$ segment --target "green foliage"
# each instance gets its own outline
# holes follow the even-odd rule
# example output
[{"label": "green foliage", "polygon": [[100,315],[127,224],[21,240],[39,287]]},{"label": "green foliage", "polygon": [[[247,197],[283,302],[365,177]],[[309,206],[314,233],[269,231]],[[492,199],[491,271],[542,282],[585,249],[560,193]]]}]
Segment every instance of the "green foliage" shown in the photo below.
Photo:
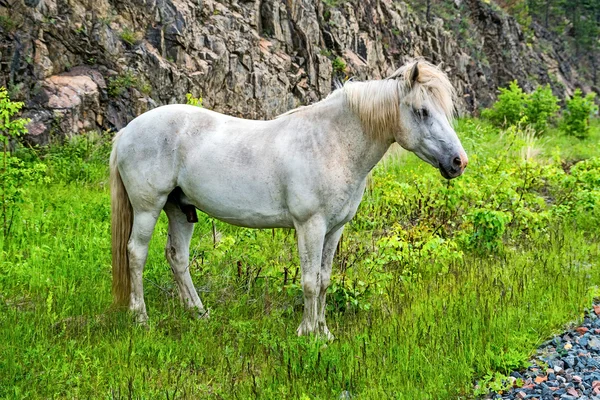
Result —
[{"label": "green foliage", "polygon": [[145,84],[141,85],[140,90],[141,93],[147,96],[150,96],[152,93],[152,86],[148,83],[143,83]]},{"label": "green foliage", "polygon": [[117,97],[122,95],[125,91],[133,87],[137,87],[138,83],[138,80],[131,71],[126,71],[125,73],[109,79],[108,88],[108,92],[109,96],[113,97]]},{"label": "green foliage", "polygon": [[521,89],[516,80],[510,83],[509,88],[499,88],[500,94],[496,102],[492,107],[493,108],[483,110],[481,114],[483,118],[488,120],[497,126],[501,126],[514,125],[521,121],[525,115],[525,109],[528,99],[527,94]]},{"label": "green foliage", "polygon": [[338,56],[332,61],[332,65],[334,72],[339,73],[344,73],[346,69],[346,63],[342,58]]},{"label": "green foliage", "polygon": [[15,29],[16,25],[14,21],[9,17],[11,16],[0,16],[0,28],[1,28],[6,32],[11,32]]},{"label": "green foliage", "polygon": [[548,129],[549,122],[552,122],[560,108],[558,105],[558,98],[553,94],[549,84],[543,86],[539,86],[529,95],[529,101],[526,106],[526,112],[527,120],[532,126],[536,132],[544,132]]},{"label": "green foliage", "polygon": [[494,251],[502,246],[502,239],[507,225],[511,219],[511,215],[506,212],[486,209],[476,209],[470,212],[467,217],[473,225],[473,232],[468,242],[481,250],[490,251]]},{"label": "green foliage", "polygon": [[549,85],[543,86],[539,86],[530,94],[524,92],[519,86],[516,80],[510,83],[509,88],[499,88],[500,94],[497,101],[491,108],[482,111],[482,116],[497,126],[508,126],[515,125],[519,123],[530,126],[538,133],[542,133],[547,130],[548,124],[556,115],[559,110],[558,100],[553,94]]},{"label": "green foliage", "polygon": [[30,120],[16,117],[24,103],[11,101],[5,88],[0,86],[0,138],[3,148],[0,158],[0,163],[2,170],[1,198],[2,206],[0,211],[2,216],[2,233],[3,243],[7,244],[15,218],[19,217],[19,206],[24,200],[27,186],[41,181],[45,170],[45,165],[38,163],[33,163],[26,166],[23,161],[16,157],[11,150],[11,142],[27,132],[26,125]]},{"label": "green foliage", "polygon": [[[511,378],[499,372],[495,372],[486,374],[477,384],[473,394],[477,396],[487,395],[491,392],[497,393],[501,393],[510,389],[514,386],[513,385]],[[522,383],[519,385],[522,386]]]},{"label": "green foliage", "polygon": [[119,35],[120,39],[130,45],[134,45],[139,42],[140,38],[139,40],[138,34],[127,27],[125,27],[121,32]]},{"label": "green foliage", "polygon": [[199,107],[203,107],[203,101],[202,97],[197,98],[192,95],[191,93],[187,93],[186,96],[186,100],[187,100],[186,104],[195,106]]},{"label": "green foliage", "polygon": [[342,2],[342,0],[322,0],[322,1],[327,7],[334,8],[339,6]]},{"label": "green foliage", "polygon": [[589,136],[590,128],[590,118],[592,114],[598,111],[598,107],[595,105],[594,100],[596,93],[592,92],[583,97],[580,89],[578,87],[575,91],[572,97],[566,103],[566,108],[561,125],[561,130],[567,134],[579,138],[585,138]]},{"label": "green foliage", "polygon": [[591,299],[590,286],[600,284],[598,236],[600,232],[600,149],[595,145],[600,129],[593,123],[589,140],[548,134],[542,142],[516,126],[502,132],[480,120],[459,120],[457,130],[471,161],[463,177],[447,182],[437,171],[411,155],[390,158],[376,168],[356,218],[348,224],[338,249],[327,301],[329,327],[339,339],[325,346],[313,338],[298,338],[295,334],[303,309],[300,271],[293,230],[257,230],[234,227],[200,214],[192,241],[189,270],[205,304],[211,308],[211,320],[193,321],[182,308],[164,252],[168,226],[162,214],[150,244],[144,282],[150,321],[145,330],[132,325],[130,315],[111,309],[110,248],[110,208],[107,163],[111,140],[108,135],[76,137],[44,150],[19,149],[14,154],[26,167],[42,162],[50,181],[25,183],[19,218],[15,220],[13,238],[0,254],[0,392],[11,398],[71,398],[125,396],[135,398],[199,398],[330,399],[348,395],[354,398],[455,399],[521,384],[507,377],[511,370],[526,367],[528,357],[538,344],[577,317]]},{"label": "green foliage", "polygon": [[327,48],[323,48],[320,50],[320,54],[326,57],[331,57],[332,53],[330,52],[332,51]]}]

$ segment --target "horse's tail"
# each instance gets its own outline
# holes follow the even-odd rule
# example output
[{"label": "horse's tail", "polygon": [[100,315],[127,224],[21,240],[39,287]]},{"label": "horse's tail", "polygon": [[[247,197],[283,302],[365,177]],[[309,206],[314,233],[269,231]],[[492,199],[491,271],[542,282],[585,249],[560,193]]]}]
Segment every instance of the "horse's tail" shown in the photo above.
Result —
[{"label": "horse's tail", "polygon": [[115,137],[112,151],[110,157],[110,178],[111,200],[111,224],[112,246],[112,291],[115,305],[120,306],[127,306],[129,302],[130,292],[130,283],[129,264],[127,250],[127,245],[131,234],[133,222],[133,214],[132,207],[127,192],[120,175],[117,165],[117,157],[116,146],[119,138],[123,131],[121,130]]}]

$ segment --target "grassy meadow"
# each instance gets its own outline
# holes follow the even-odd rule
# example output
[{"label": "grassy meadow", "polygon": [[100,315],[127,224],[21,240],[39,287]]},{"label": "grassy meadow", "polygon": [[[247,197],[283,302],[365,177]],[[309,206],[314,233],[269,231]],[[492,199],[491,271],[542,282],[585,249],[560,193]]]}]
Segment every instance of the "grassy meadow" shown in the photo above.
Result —
[{"label": "grassy meadow", "polygon": [[295,335],[302,316],[302,297],[294,230],[243,230],[200,215],[192,243],[191,273],[203,301],[211,310],[211,320],[194,320],[183,310],[163,251],[168,226],[163,214],[152,238],[144,282],[150,323],[146,328],[135,326],[127,313],[111,308],[110,211],[107,168],[110,145],[107,136],[78,137],[45,150],[21,149],[17,152],[26,165],[45,165],[45,178],[22,187],[22,201],[14,206],[10,231],[0,239],[0,399],[68,398],[205,399],[468,399],[502,386],[502,378],[513,369],[524,368],[535,347],[578,317],[598,292],[600,243],[600,126],[596,120],[590,137],[582,141],[552,131],[539,138],[515,127],[500,131],[474,119],[458,120],[457,129],[471,161],[464,176],[450,182],[410,153],[386,158],[375,170],[358,214],[347,227],[334,263],[334,275],[328,298],[328,324],[337,341],[329,343]]}]

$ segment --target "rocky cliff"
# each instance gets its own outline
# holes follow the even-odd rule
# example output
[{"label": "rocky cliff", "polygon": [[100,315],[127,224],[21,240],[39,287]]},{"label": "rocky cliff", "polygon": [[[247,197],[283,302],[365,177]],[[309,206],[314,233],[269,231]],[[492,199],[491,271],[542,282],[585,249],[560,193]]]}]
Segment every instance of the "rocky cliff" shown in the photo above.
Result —
[{"label": "rocky cliff", "polygon": [[247,118],[270,118],[289,109],[319,100],[329,93],[336,78],[377,79],[388,75],[410,58],[423,57],[441,66],[450,76],[459,93],[458,109],[462,112],[470,112],[493,101],[497,88],[515,78],[528,89],[539,83],[550,83],[556,94],[563,96],[578,85],[578,75],[560,51],[560,43],[538,28],[526,38],[519,24],[492,4],[478,0],[455,1],[459,18],[466,20],[468,40],[462,39],[438,17],[426,24],[405,2],[387,0],[43,0],[0,0],[0,85],[8,88],[12,98],[26,102],[26,116],[31,118],[29,141],[46,144],[52,137],[94,129],[119,129],[137,115],[158,105],[185,101],[186,92],[203,97],[204,106],[217,111]]}]

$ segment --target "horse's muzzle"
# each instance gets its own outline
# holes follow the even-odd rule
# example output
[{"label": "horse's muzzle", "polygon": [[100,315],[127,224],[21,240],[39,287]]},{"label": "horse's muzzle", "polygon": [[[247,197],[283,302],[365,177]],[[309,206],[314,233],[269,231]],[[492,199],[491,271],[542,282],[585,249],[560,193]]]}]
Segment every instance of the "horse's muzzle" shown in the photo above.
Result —
[{"label": "horse's muzzle", "polygon": [[453,157],[447,164],[439,163],[439,169],[442,176],[447,179],[452,179],[462,175],[468,163],[468,159],[466,153],[462,152],[457,155]]}]

